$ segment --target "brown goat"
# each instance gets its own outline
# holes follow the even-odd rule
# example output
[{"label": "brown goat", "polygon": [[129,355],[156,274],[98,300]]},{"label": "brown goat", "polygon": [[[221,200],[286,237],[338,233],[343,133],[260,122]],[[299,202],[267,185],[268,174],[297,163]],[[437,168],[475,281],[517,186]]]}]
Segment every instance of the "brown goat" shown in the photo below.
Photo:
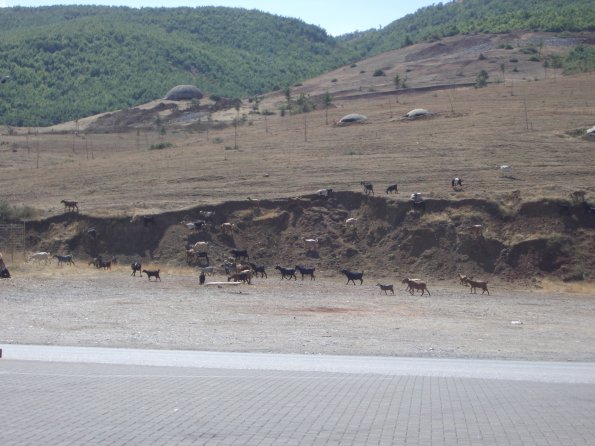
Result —
[{"label": "brown goat", "polygon": [[466,278],[465,281],[471,288],[471,293],[477,293],[477,288],[481,288],[483,290],[482,293],[483,295],[486,291],[488,295],[490,294],[487,286],[488,282],[486,281],[476,281],[469,279],[471,278]]},{"label": "brown goat", "polygon": [[420,290],[422,291],[421,296],[422,294],[422,297],[427,290],[428,295],[432,296],[427,288],[427,287],[426,283],[418,279],[412,279],[407,278],[403,279],[402,283],[407,283],[410,294],[413,295],[415,291],[416,290]]}]

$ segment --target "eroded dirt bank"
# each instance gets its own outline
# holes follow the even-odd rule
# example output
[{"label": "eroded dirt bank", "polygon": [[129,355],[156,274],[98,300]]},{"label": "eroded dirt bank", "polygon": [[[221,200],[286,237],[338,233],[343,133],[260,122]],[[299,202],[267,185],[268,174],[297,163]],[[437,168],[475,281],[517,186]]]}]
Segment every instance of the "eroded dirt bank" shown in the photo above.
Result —
[{"label": "eroded dirt bank", "polygon": [[[274,265],[293,266],[297,264],[313,265],[322,276],[339,276],[342,268],[365,271],[366,275],[400,277],[415,275],[431,280],[453,280],[458,272],[499,281],[515,281],[521,285],[535,283],[546,277],[567,280],[590,280],[595,269],[595,217],[582,206],[556,200],[521,202],[513,192],[503,203],[474,199],[453,200],[426,200],[425,211],[413,210],[406,198],[398,195],[369,197],[359,193],[339,192],[328,198],[313,196],[261,201],[258,207],[250,201],[227,202],[222,204],[154,215],[152,221],[131,223],[129,218],[101,218],[68,212],[45,220],[27,223],[27,251],[47,251],[60,254],[73,253],[76,259],[84,262],[100,254],[105,258],[115,256],[124,264],[138,259],[144,264],[178,266],[186,265],[185,249],[198,241],[209,241],[209,264],[219,266],[232,248],[247,249],[253,261],[267,266],[272,274]],[[202,219],[201,210],[216,212],[205,230],[194,231],[181,224]],[[219,226],[223,222],[234,222],[239,230],[225,235]],[[303,238],[318,238],[319,248],[309,252],[305,247]],[[352,217],[358,219],[355,228],[346,227],[345,220]],[[481,236],[469,229],[476,225],[482,225]]]}]

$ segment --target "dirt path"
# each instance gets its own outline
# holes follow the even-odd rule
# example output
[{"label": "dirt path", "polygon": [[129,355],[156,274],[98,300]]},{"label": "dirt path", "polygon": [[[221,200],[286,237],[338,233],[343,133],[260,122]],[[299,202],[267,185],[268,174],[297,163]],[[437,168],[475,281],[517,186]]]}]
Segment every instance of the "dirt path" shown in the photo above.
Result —
[{"label": "dirt path", "polygon": [[223,351],[374,355],[591,361],[595,360],[595,297],[591,295],[509,289],[503,286],[492,287],[491,296],[469,295],[468,290],[449,282],[430,283],[431,297],[409,296],[395,280],[396,296],[384,295],[369,281],[362,286],[346,286],[343,279],[320,277],[315,281],[281,281],[273,274],[267,279],[257,279],[253,285],[229,288],[199,287],[195,276],[190,274],[165,274],[161,283],[130,277],[125,267],[111,272],[95,271],[82,266],[50,276],[43,273],[36,278],[31,274],[0,282],[0,342],[5,343],[188,349]]}]

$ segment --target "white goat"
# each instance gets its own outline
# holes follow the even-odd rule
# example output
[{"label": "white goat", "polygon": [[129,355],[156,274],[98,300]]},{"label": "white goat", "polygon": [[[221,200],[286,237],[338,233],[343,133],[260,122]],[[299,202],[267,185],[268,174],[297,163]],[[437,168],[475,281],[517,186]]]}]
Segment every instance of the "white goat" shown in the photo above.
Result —
[{"label": "white goat", "polygon": [[34,260],[39,263],[39,262],[44,261],[44,263],[51,263],[52,255],[48,252],[38,252],[33,254],[28,258],[28,262],[30,262]]},{"label": "white goat", "polygon": [[331,189],[321,189],[316,191],[316,194],[323,197],[327,197],[334,191]]}]

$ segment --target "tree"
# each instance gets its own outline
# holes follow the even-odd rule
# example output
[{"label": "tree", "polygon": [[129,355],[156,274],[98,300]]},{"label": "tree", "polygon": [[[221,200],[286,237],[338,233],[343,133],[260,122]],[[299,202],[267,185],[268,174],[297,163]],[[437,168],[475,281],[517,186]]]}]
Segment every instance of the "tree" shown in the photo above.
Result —
[{"label": "tree", "polygon": [[505,83],[505,71],[506,65],[503,63],[501,63],[500,66],[501,74],[502,72],[503,83]]},{"label": "tree", "polygon": [[237,129],[239,122],[239,115],[240,105],[241,101],[239,99],[235,101],[234,107],[236,111],[237,115],[235,120],[234,121],[234,149],[238,150],[237,139]]},{"label": "tree", "polygon": [[323,99],[325,107],[325,120],[327,126],[328,124],[328,108],[332,105],[333,97],[327,90],[326,92]]},{"label": "tree", "polygon": [[489,75],[485,70],[481,70],[478,74],[476,78],[475,88],[479,88],[486,87],[487,85],[487,81],[489,77]]},{"label": "tree", "polygon": [[287,107],[288,111],[290,109],[291,97],[291,90],[290,86],[286,86],[283,90],[287,103]]},{"label": "tree", "polygon": [[394,78],[395,89],[399,89],[401,85],[401,79],[399,75],[400,74],[396,74]]}]

